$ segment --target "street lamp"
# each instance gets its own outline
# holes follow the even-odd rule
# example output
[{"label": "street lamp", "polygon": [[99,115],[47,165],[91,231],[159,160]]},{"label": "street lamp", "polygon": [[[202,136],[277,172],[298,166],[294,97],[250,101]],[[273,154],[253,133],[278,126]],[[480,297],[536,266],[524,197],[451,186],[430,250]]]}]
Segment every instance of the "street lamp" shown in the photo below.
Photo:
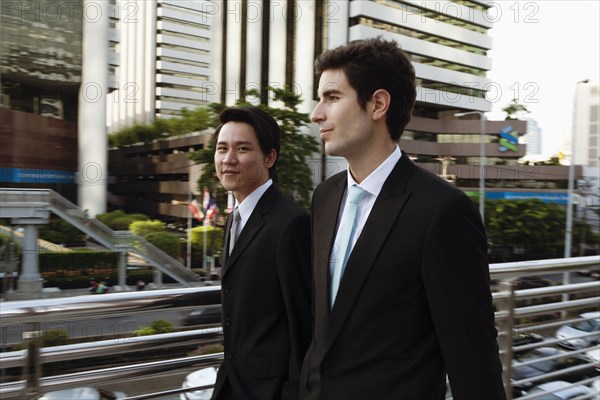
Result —
[{"label": "street lamp", "polygon": [[191,238],[192,230],[192,216],[190,211],[189,206],[192,200],[191,195],[192,197],[191,191],[188,195],[188,200],[187,202],[175,200],[171,200],[171,204],[178,205],[184,205],[188,207],[186,207],[187,213],[187,236],[186,261],[186,265],[188,269],[192,269],[191,258],[191,253],[192,236]]},{"label": "street lamp", "polygon": [[480,173],[479,180],[479,210],[483,224],[485,225],[484,213],[485,193],[485,127],[486,117],[484,113],[480,111],[469,111],[471,112],[455,113],[454,116],[460,117],[470,115],[478,114],[480,118],[480,149],[479,172]]},{"label": "street lamp", "polygon": [[[566,222],[565,237],[564,258],[570,258],[571,256],[572,231],[573,215],[574,180],[575,158],[575,146],[576,142],[575,125],[577,121],[575,113],[575,100],[574,98],[573,119],[571,138],[571,157],[568,174],[568,194],[567,211]],[[586,79],[581,81],[577,82],[575,98],[577,97],[577,93],[578,85],[583,83],[584,84],[590,81]],[[568,276],[568,273],[564,274]]]}]

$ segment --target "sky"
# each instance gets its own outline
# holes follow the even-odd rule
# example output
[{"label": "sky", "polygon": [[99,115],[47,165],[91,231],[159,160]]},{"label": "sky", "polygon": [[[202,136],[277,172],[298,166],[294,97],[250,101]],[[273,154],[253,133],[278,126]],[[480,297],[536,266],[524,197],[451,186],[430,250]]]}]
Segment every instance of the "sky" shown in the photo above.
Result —
[{"label": "sky", "polygon": [[493,39],[493,50],[487,53],[492,59],[492,70],[486,75],[493,83],[493,91],[488,92],[488,98],[492,103],[492,111],[486,114],[489,120],[504,119],[506,114],[500,110],[515,97],[528,108],[530,117],[536,120],[542,131],[542,153],[550,156],[557,154],[559,150],[569,150],[573,102],[577,82],[587,79],[597,84],[600,80],[600,0],[571,1],[565,0],[511,1],[507,0],[494,2],[488,18],[494,22],[494,28],[488,32]]}]

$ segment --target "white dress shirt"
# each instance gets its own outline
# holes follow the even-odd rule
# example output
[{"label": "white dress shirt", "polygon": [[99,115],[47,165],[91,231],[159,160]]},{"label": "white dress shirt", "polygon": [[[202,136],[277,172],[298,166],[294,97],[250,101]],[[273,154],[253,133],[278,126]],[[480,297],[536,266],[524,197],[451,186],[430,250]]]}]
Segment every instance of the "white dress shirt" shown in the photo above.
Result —
[{"label": "white dress shirt", "polygon": [[236,206],[238,208],[240,215],[240,223],[237,234],[239,235],[242,232],[243,228],[251,215],[260,199],[267,190],[273,183],[272,179],[269,180],[257,188],[240,203],[238,204],[236,199]]},{"label": "white dress shirt", "polygon": [[[381,190],[384,183],[402,155],[398,145],[387,159],[383,162],[359,184],[355,181],[350,172],[350,169],[347,170],[347,182],[348,186],[357,185],[369,193],[358,206],[357,215],[358,219],[349,249],[350,255],[354,246],[362,231],[375,202]],[[339,226],[339,221],[341,221],[346,202],[348,189],[346,190],[340,206],[338,218],[338,226],[336,229],[336,239]],[[333,273],[335,261],[337,261],[339,257],[333,257],[334,251],[331,252],[329,265],[331,274]]]}]

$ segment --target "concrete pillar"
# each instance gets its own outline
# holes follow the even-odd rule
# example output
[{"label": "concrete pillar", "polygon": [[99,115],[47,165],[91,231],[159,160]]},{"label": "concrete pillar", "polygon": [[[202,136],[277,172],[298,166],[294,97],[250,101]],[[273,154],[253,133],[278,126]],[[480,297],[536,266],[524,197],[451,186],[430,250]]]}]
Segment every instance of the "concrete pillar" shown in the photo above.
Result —
[{"label": "concrete pillar", "polygon": [[82,80],[79,97],[78,130],[79,159],[78,188],[78,204],[81,209],[88,210],[90,216],[94,217],[98,214],[106,212],[108,171],[107,165],[108,153],[106,120],[107,116],[108,69],[109,39],[109,1],[101,1],[83,0]]},{"label": "concrete pillar", "polygon": [[153,282],[156,288],[161,288],[163,287],[162,272],[159,270],[155,268],[154,269],[154,282]]},{"label": "concrete pillar", "polygon": [[119,260],[118,281],[118,285],[122,287],[123,289],[126,285],[126,274],[127,258],[128,254],[126,251],[123,251],[119,252]]},{"label": "concrete pillar", "polygon": [[39,220],[41,222],[36,222],[33,220],[23,226],[25,230],[22,253],[22,269],[18,279],[18,292],[41,292],[43,285],[43,281],[39,272],[38,255],[37,241],[38,239],[38,224],[43,223],[47,223],[47,221]]}]

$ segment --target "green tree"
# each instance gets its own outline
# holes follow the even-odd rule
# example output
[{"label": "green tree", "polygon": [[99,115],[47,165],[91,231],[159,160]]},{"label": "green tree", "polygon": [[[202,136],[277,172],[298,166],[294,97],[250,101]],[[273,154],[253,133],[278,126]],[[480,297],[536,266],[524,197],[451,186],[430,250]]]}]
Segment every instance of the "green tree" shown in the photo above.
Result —
[{"label": "green tree", "polygon": [[[529,199],[525,200],[499,200],[487,201],[485,209],[487,235],[491,243],[493,257],[492,262],[504,262],[529,259],[552,258],[558,256],[563,249],[564,241],[565,210],[555,204],[548,204],[536,199]],[[520,249],[524,254],[515,255],[515,249]]]},{"label": "green tree", "polygon": [[67,222],[61,219],[52,219],[49,223],[40,227],[39,232],[39,238],[50,242],[58,244],[81,245],[85,244],[85,235],[79,230]]},{"label": "green tree", "polygon": [[183,109],[180,117],[176,118],[158,118],[151,124],[137,124],[133,126],[122,129],[109,135],[109,145],[112,147],[121,147],[138,143],[149,143],[157,139],[180,135],[192,132],[198,132],[206,129],[214,125],[214,113],[208,108],[201,107],[194,110]]},{"label": "green tree", "polygon": [[505,119],[508,120],[514,120],[518,119],[518,114],[521,113],[527,113],[531,112],[526,108],[526,106],[522,104],[521,105],[515,97],[509,104],[502,109],[507,115]]},{"label": "green tree", "polygon": [[[309,197],[313,187],[313,182],[311,170],[306,160],[313,154],[319,151],[318,141],[313,137],[300,131],[311,121],[308,114],[300,113],[297,108],[301,101],[299,96],[288,90],[269,87],[275,101],[280,101],[284,104],[284,108],[275,108],[264,105],[257,106],[275,118],[281,129],[281,147],[277,165],[277,182],[281,191],[292,198],[305,208],[309,208],[310,204]],[[226,195],[216,176],[214,165],[214,149],[212,145],[208,148],[203,149],[191,154],[190,158],[198,163],[206,164],[199,181],[199,188],[208,187],[216,194],[222,205],[225,201]],[[220,104],[213,104],[210,109],[216,114],[226,106]],[[258,91],[252,89],[246,93],[246,97],[259,97]],[[237,102],[236,106],[248,106],[252,105],[244,99]]]}]

